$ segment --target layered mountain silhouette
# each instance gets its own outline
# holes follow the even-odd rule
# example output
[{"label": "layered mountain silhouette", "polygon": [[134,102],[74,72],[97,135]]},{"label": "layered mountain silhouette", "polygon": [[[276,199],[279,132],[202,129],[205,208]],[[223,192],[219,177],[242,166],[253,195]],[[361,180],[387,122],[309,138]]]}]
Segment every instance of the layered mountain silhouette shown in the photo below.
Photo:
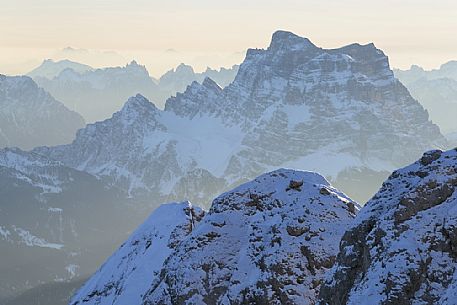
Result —
[{"label": "layered mountain silhouette", "polygon": [[[415,98],[429,111],[431,119],[447,134],[453,133],[457,132],[457,126],[454,119],[457,115],[457,61],[451,61],[444,64],[438,69],[427,71],[418,66],[413,66],[408,70],[394,70],[396,76],[408,89]],[[450,134],[450,139],[454,145],[457,143]]]},{"label": "layered mountain silhouette", "polygon": [[41,65],[28,74],[41,86],[62,102],[69,108],[80,113],[89,122],[100,121],[110,117],[112,113],[118,110],[129,97],[140,93],[156,103],[162,109],[166,100],[177,93],[185,90],[186,86],[194,81],[203,81],[205,77],[211,77],[223,87],[233,81],[238,69],[236,65],[229,69],[222,68],[218,70],[209,69],[200,73],[196,73],[191,66],[183,64],[167,72],[158,79],[151,77],[145,67],[133,61],[123,67],[113,67],[98,69],[94,69],[89,66],[66,60],[59,61],[45,60]]}]

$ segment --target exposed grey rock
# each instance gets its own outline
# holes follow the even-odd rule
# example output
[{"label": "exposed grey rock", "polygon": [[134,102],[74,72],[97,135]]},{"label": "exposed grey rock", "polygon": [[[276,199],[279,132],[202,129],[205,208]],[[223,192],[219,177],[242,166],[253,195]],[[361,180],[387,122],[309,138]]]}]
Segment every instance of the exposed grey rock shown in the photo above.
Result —
[{"label": "exposed grey rock", "polygon": [[[338,241],[355,216],[359,206],[330,185],[324,178],[315,173],[280,169],[263,175],[222,195],[215,199],[208,213],[190,235],[184,239],[165,262],[159,277],[157,277],[144,297],[144,304],[315,304],[320,284],[326,271],[334,264]],[[326,196],[319,193],[324,187],[327,191]],[[356,208],[352,213],[349,207],[350,203]],[[301,187],[289,188],[291,184]]]},{"label": "exposed grey rock", "polygon": [[374,197],[367,203],[359,214],[353,226],[344,235],[340,244],[340,250],[334,267],[328,276],[320,291],[321,304],[456,304],[457,270],[457,194],[455,190],[457,183],[457,150],[428,152],[417,162],[393,173]]}]

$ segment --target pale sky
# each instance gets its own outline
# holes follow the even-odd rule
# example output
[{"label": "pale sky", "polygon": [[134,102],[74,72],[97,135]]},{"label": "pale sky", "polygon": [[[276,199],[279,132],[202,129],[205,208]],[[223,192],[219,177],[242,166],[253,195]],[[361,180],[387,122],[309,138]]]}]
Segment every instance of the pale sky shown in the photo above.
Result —
[{"label": "pale sky", "polygon": [[[194,65],[197,71],[209,66],[213,67],[226,66],[241,62],[246,48],[267,48],[272,33],[279,29],[287,30],[308,38],[320,47],[335,48],[355,42],[364,43],[373,42],[388,55],[393,67],[407,68],[412,64],[418,64],[428,69],[435,68],[446,61],[457,58],[457,0],[426,0],[346,0],[284,0],[280,1],[264,0],[233,0],[229,1],[203,0],[70,0],[0,0],[0,73],[14,74],[25,73],[46,58],[60,59],[66,57],[77,59],[93,66],[122,65],[133,59],[147,66],[151,74],[157,76],[180,62],[185,62]],[[59,51],[68,46],[91,51],[67,53]]]}]

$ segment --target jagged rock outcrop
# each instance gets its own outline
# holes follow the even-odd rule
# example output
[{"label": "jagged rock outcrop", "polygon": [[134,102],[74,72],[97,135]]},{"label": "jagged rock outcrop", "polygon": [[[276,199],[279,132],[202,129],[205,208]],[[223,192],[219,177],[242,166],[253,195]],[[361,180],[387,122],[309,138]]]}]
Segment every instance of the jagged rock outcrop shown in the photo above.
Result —
[{"label": "jagged rock outcrop", "polygon": [[46,145],[54,145],[70,143],[74,138],[77,130],[85,126],[84,120],[78,113],[71,111],[38,86],[31,78],[24,76],[15,76],[15,77],[0,75],[0,148],[7,147],[19,147],[23,149],[30,149],[37,146]]},{"label": "jagged rock outcrop", "polygon": [[394,172],[384,184],[376,195],[367,203],[359,214],[353,226],[344,235],[340,244],[340,250],[334,267],[328,276],[320,291],[321,304],[444,304],[456,304],[457,286],[457,194],[457,150],[443,152],[436,150],[425,153],[421,159],[413,164]]},{"label": "jagged rock outcrop", "polygon": [[321,176],[315,173],[281,169],[263,175],[220,196],[214,200],[210,210],[189,236],[182,241],[166,260],[161,271],[144,297],[144,304],[314,304],[320,283],[326,271],[333,265],[338,248],[338,241],[355,216],[359,205],[334,188]]},{"label": "jagged rock outcrop", "polygon": [[181,203],[172,203],[161,205],[151,215],[86,283],[76,294],[69,303],[73,305],[96,305],[109,305],[140,304],[142,297],[156,278],[158,278],[164,261],[186,236],[191,233],[201,220],[205,213],[200,208],[192,206],[188,201]]}]

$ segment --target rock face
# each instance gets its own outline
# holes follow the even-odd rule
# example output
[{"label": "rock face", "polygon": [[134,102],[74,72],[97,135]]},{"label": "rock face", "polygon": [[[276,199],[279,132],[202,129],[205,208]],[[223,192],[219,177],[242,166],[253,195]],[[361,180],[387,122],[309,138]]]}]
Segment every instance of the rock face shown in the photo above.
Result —
[{"label": "rock face", "polygon": [[26,149],[30,149],[37,146],[46,145],[54,145],[70,143],[74,138],[77,130],[84,126],[84,120],[80,115],[68,109],[61,103],[57,101],[50,95],[38,86],[31,78],[24,76],[12,77],[0,75],[0,148],[10,146],[14,146]]},{"label": "rock face", "polygon": [[72,305],[82,304],[107,305],[140,304],[143,296],[154,280],[158,278],[164,261],[186,236],[191,233],[204,216],[204,212],[198,207],[193,207],[189,202],[164,204],[160,206],[151,215],[108,260],[76,294],[70,303]]},{"label": "rock face", "polygon": [[393,173],[378,192],[363,208],[352,227],[343,236],[336,264],[328,276],[320,291],[321,304],[456,304],[457,286],[457,195],[455,191],[457,184],[457,150],[443,151],[432,151],[425,153],[421,159],[413,164]]},{"label": "rock face", "polygon": [[371,44],[362,46],[357,44],[330,50],[318,48],[308,40],[287,32],[279,31],[273,34],[271,45],[265,50],[249,50],[234,81],[223,89],[208,77],[201,83],[193,82],[185,91],[167,100],[164,112],[139,96],[130,99],[122,110],[103,122],[92,124],[78,133],[76,140],[70,145],[36,150],[70,166],[107,179],[133,196],[154,196],[160,202],[188,198],[192,201],[205,203],[219,193],[274,168],[285,167],[317,171],[361,201],[370,197],[389,172],[419,157],[423,151],[446,144],[438,128],[429,121],[427,112],[411,97],[406,89],[393,75],[386,56]]},{"label": "rock face", "polygon": [[160,275],[156,277],[149,290],[144,297],[144,304],[314,304],[319,289],[319,285],[326,271],[333,265],[338,248],[338,241],[355,216],[358,209],[358,205],[333,187],[321,176],[315,173],[281,169],[263,175],[224,194],[214,200],[210,210],[189,236],[184,239],[166,260]]},{"label": "rock face", "polygon": [[439,69],[427,71],[417,66],[413,66],[408,70],[394,70],[396,76],[408,89],[413,97],[419,101],[429,112],[431,118],[441,129],[445,133],[457,132],[457,126],[455,123],[455,118],[457,115],[457,61],[452,61],[442,65]]},{"label": "rock face", "polygon": [[65,166],[61,163],[36,154],[15,149],[2,149],[0,153],[0,273],[9,275],[0,277],[0,297],[8,297],[41,284],[56,281],[67,281],[93,272],[113,249],[142,218],[130,210],[128,218],[125,218],[127,198],[115,190],[108,190],[105,184],[94,176]]}]

